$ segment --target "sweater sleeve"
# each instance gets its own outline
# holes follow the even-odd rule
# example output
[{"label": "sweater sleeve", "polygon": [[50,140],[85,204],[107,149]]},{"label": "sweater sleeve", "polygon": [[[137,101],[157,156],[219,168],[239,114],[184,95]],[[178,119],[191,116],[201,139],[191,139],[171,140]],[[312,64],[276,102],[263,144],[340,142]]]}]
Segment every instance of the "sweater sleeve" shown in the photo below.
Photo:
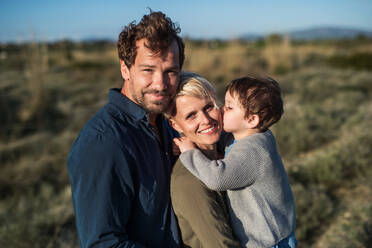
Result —
[{"label": "sweater sleeve", "polygon": [[220,191],[238,189],[252,185],[261,173],[263,163],[267,162],[268,156],[267,151],[258,145],[252,144],[243,139],[233,146],[226,158],[218,160],[209,160],[200,150],[196,149],[190,150],[185,152],[180,155],[180,159],[185,167],[195,176],[203,182],[209,189]]}]

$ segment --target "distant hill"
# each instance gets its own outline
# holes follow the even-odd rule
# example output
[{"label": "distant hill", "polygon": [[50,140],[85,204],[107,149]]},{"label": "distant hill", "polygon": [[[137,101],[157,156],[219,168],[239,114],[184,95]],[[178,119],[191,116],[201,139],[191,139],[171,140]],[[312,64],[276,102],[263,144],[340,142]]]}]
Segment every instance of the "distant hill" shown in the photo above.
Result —
[{"label": "distant hill", "polygon": [[239,39],[246,40],[257,40],[265,37],[262,35],[252,33],[248,33],[246,34],[245,34],[239,37]]},{"label": "distant hill", "polygon": [[[311,28],[279,33],[283,35],[288,35],[290,38],[295,39],[311,40],[324,39],[351,39],[361,35],[368,37],[372,37],[372,31],[370,31],[354,28],[332,27],[315,27]],[[262,35],[251,33],[246,33],[248,34],[241,35],[239,39],[248,40],[256,40],[264,37],[266,35]]]},{"label": "distant hill", "polygon": [[289,36],[294,39],[307,39],[305,40],[312,39],[347,39],[354,38],[360,35],[363,35],[367,37],[372,37],[372,31],[350,28],[328,27],[316,27],[312,28],[294,31],[288,33]]}]

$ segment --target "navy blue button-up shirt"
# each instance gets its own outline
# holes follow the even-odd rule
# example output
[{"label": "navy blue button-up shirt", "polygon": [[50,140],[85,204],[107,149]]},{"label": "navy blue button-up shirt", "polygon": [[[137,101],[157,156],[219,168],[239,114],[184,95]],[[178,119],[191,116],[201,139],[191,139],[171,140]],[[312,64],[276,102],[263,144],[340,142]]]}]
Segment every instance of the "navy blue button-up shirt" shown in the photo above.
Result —
[{"label": "navy blue button-up shirt", "polygon": [[69,154],[67,165],[70,179],[72,194],[80,245],[81,248],[90,247],[178,247],[180,242],[176,220],[170,201],[170,178],[171,168],[175,161],[172,151],[172,140],[175,134],[163,116],[158,122],[162,128],[159,138],[151,127],[146,111],[121,94],[119,89],[110,89],[108,103],[87,122],[74,143]]}]

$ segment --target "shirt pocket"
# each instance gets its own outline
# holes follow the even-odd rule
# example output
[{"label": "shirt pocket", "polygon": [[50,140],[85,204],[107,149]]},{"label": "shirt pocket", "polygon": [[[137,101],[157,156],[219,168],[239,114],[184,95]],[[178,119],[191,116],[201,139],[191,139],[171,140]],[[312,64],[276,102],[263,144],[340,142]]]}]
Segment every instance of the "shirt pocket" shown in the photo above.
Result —
[{"label": "shirt pocket", "polygon": [[145,213],[148,214],[154,213],[156,207],[157,197],[158,199],[157,192],[157,184],[155,180],[152,184],[145,185],[141,185],[139,193],[139,197],[140,203]]}]

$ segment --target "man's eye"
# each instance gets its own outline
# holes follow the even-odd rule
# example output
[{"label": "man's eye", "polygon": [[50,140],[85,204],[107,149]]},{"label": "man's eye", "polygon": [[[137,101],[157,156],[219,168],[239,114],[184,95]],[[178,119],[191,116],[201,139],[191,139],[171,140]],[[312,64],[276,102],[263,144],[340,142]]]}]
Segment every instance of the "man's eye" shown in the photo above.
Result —
[{"label": "man's eye", "polygon": [[180,73],[177,71],[169,71],[168,74],[172,76],[176,76]]}]

